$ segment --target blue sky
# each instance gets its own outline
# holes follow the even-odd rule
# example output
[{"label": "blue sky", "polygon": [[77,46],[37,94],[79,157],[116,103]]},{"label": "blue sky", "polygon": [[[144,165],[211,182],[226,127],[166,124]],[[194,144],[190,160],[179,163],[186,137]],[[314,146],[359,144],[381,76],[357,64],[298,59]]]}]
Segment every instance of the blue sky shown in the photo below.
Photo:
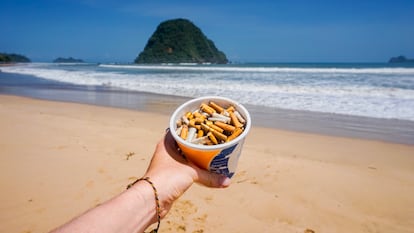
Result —
[{"label": "blue sky", "polygon": [[201,29],[231,61],[244,62],[385,62],[392,56],[403,55],[414,58],[414,1],[397,0],[387,1],[335,1],[302,0],[270,1],[222,1],[217,0],[205,1],[170,1],[76,0],[31,1],[17,0],[9,0],[0,2],[0,51],[24,54],[34,61],[51,61],[59,56],[66,57],[71,56],[93,62],[132,62],[145,46],[147,41],[160,22],[176,18],[187,18]]}]

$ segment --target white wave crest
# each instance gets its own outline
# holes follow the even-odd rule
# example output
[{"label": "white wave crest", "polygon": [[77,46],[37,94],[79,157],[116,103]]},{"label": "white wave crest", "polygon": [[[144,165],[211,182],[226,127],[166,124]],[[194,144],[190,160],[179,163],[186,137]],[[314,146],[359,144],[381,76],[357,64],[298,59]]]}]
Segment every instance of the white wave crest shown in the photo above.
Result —
[{"label": "white wave crest", "polygon": [[[316,69],[319,75],[302,74],[296,75],[297,71],[308,72],[307,68],[261,68],[268,71],[262,72],[256,70],[260,68],[244,67],[233,68],[229,67],[169,66],[104,65],[74,69],[63,68],[55,65],[39,64],[34,64],[26,66],[18,66],[2,67],[2,72],[7,72],[31,75],[41,78],[81,85],[107,85],[132,90],[180,96],[195,97],[205,95],[217,95],[237,99],[242,103],[262,106],[345,114],[372,117],[402,119],[414,121],[414,71],[410,69],[413,75],[404,69],[397,74],[402,69],[383,68],[395,72],[384,77],[384,71],[374,71],[381,74],[360,80],[363,75],[354,75],[353,70],[343,69],[347,76],[338,76],[325,69]],[[169,69],[176,71],[201,70],[208,69],[208,72],[145,72],[146,69],[164,70]],[[266,74],[273,70],[281,70],[287,72],[282,75]],[[143,69],[144,72],[130,71],[126,69]],[[372,85],[372,80],[377,82],[381,81],[380,85]],[[411,88],[398,88],[398,85]],[[366,72],[372,69],[360,69]],[[406,75],[400,79],[401,74]]]},{"label": "white wave crest", "polygon": [[156,70],[165,70],[188,71],[206,71],[237,72],[252,72],[275,73],[340,73],[363,74],[409,74],[414,75],[414,68],[300,68],[278,67],[243,67],[221,66],[216,66],[176,65],[121,65],[103,64],[98,65],[103,68],[128,69]]}]

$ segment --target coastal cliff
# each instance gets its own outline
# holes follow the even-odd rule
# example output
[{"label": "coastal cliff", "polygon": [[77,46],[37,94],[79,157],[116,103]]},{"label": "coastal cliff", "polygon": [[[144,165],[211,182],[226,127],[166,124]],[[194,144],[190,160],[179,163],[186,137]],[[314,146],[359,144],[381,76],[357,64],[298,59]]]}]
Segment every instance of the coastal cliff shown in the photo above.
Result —
[{"label": "coastal cliff", "polygon": [[135,63],[212,63],[223,64],[228,63],[228,61],[225,54],[217,49],[213,41],[207,38],[200,29],[187,19],[173,19],[161,23],[153,34],[149,39],[144,49],[135,60]]}]

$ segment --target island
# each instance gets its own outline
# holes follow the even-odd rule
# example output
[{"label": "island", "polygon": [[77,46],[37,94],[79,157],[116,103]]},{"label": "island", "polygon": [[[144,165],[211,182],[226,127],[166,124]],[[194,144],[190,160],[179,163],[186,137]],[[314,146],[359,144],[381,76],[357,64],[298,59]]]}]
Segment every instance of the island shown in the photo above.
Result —
[{"label": "island", "polygon": [[12,53],[0,53],[0,63],[26,63],[31,62],[31,60],[25,56],[23,55]]},{"label": "island", "polygon": [[59,57],[54,60],[52,61],[55,63],[82,63],[85,62],[81,59],[71,58],[73,57],[65,58]]},{"label": "island", "polygon": [[414,59],[409,59],[402,55],[401,55],[397,57],[394,57],[390,58],[389,63],[414,63]]},{"label": "island", "polygon": [[180,18],[165,21],[159,24],[156,30],[149,39],[144,49],[137,57],[134,62],[140,64],[179,63],[203,63],[224,64],[228,63],[228,61],[225,54],[217,49],[213,41],[207,38],[202,31],[189,20]]}]

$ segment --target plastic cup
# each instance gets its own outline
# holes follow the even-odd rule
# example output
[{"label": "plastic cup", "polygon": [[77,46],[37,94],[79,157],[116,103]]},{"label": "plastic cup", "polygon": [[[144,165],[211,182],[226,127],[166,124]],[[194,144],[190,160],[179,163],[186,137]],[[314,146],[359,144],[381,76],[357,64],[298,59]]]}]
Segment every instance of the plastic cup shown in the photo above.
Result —
[{"label": "plastic cup", "polygon": [[[244,106],[237,102],[228,98],[216,96],[205,96],[188,101],[177,108],[170,118],[170,128],[173,136],[179,147],[186,157],[189,160],[201,168],[211,172],[224,175],[231,178],[235,173],[245,139],[251,127],[251,118],[249,113]],[[175,133],[177,128],[177,122],[185,113],[198,110],[202,102],[207,104],[210,100],[224,107],[233,105],[246,121],[244,131],[237,137],[231,141],[222,144],[212,145],[204,145],[194,144],[183,139]]]}]

